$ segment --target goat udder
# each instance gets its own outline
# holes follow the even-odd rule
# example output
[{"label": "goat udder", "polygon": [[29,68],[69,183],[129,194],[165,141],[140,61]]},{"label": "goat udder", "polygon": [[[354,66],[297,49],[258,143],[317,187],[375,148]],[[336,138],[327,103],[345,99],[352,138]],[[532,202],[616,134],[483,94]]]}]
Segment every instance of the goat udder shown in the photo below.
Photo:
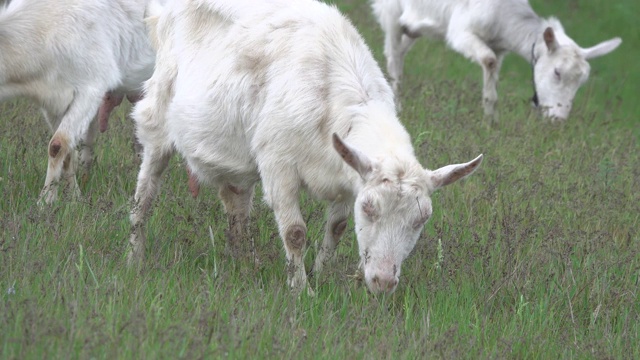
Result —
[{"label": "goat udder", "polygon": [[108,126],[108,121],[111,111],[121,103],[123,99],[123,95],[116,95],[112,93],[106,93],[103,98],[103,100],[98,112],[99,128],[101,133],[106,131]]}]

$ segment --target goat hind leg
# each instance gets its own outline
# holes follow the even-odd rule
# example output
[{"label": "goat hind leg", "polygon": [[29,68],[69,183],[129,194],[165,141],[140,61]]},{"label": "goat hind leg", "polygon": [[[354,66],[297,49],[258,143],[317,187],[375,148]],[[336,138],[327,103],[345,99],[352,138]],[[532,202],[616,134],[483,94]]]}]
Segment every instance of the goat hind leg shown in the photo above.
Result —
[{"label": "goat hind leg", "polygon": [[94,161],[93,154],[93,150],[98,130],[98,119],[94,118],[91,123],[79,145],[80,149],[80,174],[81,183],[85,185],[88,180],[89,174]]},{"label": "goat hind leg", "polygon": [[347,223],[347,219],[350,214],[352,206],[347,202],[336,202],[331,204],[327,210],[327,220],[325,229],[325,233],[322,245],[319,247],[312,272],[316,276],[320,273],[327,263],[332,257],[335,252],[336,247],[340,239],[346,228]]},{"label": "goat hind leg", "polygon": [[240,257],[247,254],[246,245],[250,246],[249,251],[255,263],[259,263],[255,250],[255,244],[252,237],[248,234],[247,227],[253,199],[254,189],[253,185],[246,189],[241,188],[230,184],[223,184],[219,190],[219,196],[222,201],[227,215],[229,228],[227,235],[227,245],[229,249],[234,257]]},{"label": "goat hind leg", "polygon": [[390,78],[392,87],[397,105],[400,106],[399,95],[400,82],[402,82],[404,61],[406,54],[415,42],[415,38],[410,37],[404,34],[400,24],[394,24],[385,30],[385,42],[384,51],[387,62],[387,71]]},{"label": "goat hind leg", "polygon": [[130,248],[127,258],[127,264],[131,266],[136,264],[140,264],[144,256],[146,240],[144,232],[144,223],[147,217],[154,199],[158,194],[162,174],[168,165],[172,153],[163,151],[159,148],[146,147],[143,156],[142,162],[138,176],[136,190],[130,216],[131,226]]}]

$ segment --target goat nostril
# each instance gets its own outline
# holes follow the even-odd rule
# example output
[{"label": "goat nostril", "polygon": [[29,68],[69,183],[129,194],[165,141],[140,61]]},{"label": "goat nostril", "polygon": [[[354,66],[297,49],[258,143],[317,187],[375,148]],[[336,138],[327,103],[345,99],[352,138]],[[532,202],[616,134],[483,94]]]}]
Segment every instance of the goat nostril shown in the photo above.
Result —
[{"label": "goat nostril", "polygon": [[379,284],[379,280],[378,276],[374,276],[372,280],[373,283],[377,285]]},{"label": "goat nostril", "polygon": [[398,280],[394,278],[390,281],[389,281],[387,286],[388,290],[393,290],[398,283]]}]

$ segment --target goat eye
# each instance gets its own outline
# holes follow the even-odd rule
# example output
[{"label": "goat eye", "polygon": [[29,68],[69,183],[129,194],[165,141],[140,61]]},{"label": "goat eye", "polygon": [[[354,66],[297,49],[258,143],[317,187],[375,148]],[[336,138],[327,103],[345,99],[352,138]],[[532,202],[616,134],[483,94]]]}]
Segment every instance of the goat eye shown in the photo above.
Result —
[{"label": "goat eye", "polygon": [[413,228],[416,229],[420,229],[425,224],[427,219],[420,218],[420,219],[415,220],[412,225]]},{"label": "goat eye", "polygon": [[554,74],[556,78],[556,79],[560,80],[561,76],[560,71],[559,73],[558,69],[554,69]]},{"label": "goat eye", "polygon": [[427,221],[430,217],[430,214],[426,213],[424,214],[423,214],[418,218],[414,221],[412,225],[414,229],[417,229],[422,227]]}]

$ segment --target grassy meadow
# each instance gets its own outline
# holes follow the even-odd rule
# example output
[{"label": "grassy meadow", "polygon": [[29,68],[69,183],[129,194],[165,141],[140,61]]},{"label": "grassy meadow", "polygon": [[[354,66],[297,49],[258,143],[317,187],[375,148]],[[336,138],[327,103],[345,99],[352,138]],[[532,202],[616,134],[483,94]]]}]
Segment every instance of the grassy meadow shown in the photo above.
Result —
[{"label": "grassy meadow", "polygon": [[[623,45],[610,55],[591,61],[591,76],[576,97],[570,119],[562,124],[539,119],[528,104],[531,92],[529,64],[515,55],[507,56],[501,74],[497,121],[482,117],[480,68],[438,43],[420,40],[407,56],[400,118],[411,134],[420,162],[431,168],[470,160],[482,152],[486,156],[480,169],[470,177],[433,195],[434,212],[411,256],[404,262],[398,290],[390,296],[372,296],[354,276],[359,259],[352,223],[348,227],[332,263],[322,275],[311,280],[316,296],[293,296],[287,287],[284,251],[272,213],[257,192],[251,230],[263,266],[233,260],[224,254],[226,219],[214,189],[203,188],[196,200],[189,195],[186,173],[178,156],[172,160],[147,228],[148,243],[145,263],[140,273],[125,267],[129,230],[130,200],[134,193],[139,161],[133,151],[133,125],[124,106],[112,116],[109,130],[97,138],[95,166],[81,187],[83,197],[40,208],[36,204],[47,167],[46,148],[51,134],[36,107],[23,99],[0,103],[0,359],[223,358],[302,358],[413,359],[420,358],[611,359],[640,358],[640,125],[640,86],[638,0],[531,1],[540,16],[557,15],[576,42],[586,47],[615,36],[623,37]],[[353,20],[384,69],[383,35],[364,0],[336,0],[339,7]],[[301,199],[309,230],[306,263],[310,268],[323,233],[324,204],[305,197]]]}]

